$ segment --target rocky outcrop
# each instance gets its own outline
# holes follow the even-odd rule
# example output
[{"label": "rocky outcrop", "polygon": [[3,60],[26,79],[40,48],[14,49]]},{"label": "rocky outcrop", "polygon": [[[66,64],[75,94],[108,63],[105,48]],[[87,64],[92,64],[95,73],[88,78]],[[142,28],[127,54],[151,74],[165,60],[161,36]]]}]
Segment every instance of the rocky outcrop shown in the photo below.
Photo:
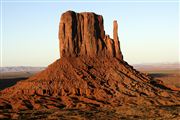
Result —
[{"label": "rocky outcrop", "polygon": [[120,59],[123,59],[122,53],[121,52],[119,40],[118,33],[118,25],[116,19],[113,23],[113,35],[115,50],[115,56]]},{"label": "rocky outcrop", "polygon": [[99,56],[117,57],[117,58],[122,60],[122,55],[120,51],[120,47],[118,39],[117,25],[117,21],[114,22],[114,40],[112,39],[107,35],[105,35],[104,27],[103,22],[103,17],[94,13],[90,12],[76,13],[72,11],[67,11],[61,16],[61,20],[59,28],[60,54],[61,57],[86,56],[92,57]]}]

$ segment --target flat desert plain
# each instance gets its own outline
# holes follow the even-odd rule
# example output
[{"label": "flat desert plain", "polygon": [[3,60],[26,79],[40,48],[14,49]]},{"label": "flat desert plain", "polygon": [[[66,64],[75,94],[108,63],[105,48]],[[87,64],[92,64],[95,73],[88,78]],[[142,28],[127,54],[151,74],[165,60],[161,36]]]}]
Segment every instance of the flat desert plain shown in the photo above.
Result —
[{"label": "flat desert plain", "polygon": [[6,88],[14,85],[19,81],[24,80],[28,78],[38,72],[25,72],[21,71],[19,72],[1,72],[0,75],[0,90],[2,90]]},{"label": "flat desert plain", "polygon": [[149,75],[155,79],[157,79],[162,80],[165,84],[172,85],[176,87],[180,88],[180,64],[176,63],[177,64],[161,64],[157,65],[159,64],[145,65],[134,65],[135,68],[140,71]]}]

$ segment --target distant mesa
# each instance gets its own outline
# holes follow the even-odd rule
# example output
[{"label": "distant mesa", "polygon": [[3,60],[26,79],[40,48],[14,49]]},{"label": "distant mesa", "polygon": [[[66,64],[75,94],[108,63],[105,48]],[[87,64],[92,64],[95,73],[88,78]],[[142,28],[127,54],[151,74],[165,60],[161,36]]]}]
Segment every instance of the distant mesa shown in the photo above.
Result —
[{"label": "distant mesa", "polygon": [[14,66],[12,67],[0,67],[0,73],[4,73],[15,72],[35,72],[40,71],[46,69],[43,67],[37,67],[23,66]]},{"label": "distant mesa", "polygon": [[[7,116],[8,112],[17,116],[18,111],[46,109],[68,109],[98,109],[103,108],[114,109],[123,106],[132,106],[128,108],[134,109],[138,106],[143,106],[143,108],[147,108],[150,106],[175,105],[180,105],[180,98],[178,92],[178,90],[167,86],[160,80],[155,80],[149,76],[136,70],[125,61],[123,59],[118,36],[118,26],[117,21],[113,21],[113,39],[104,33],[103,16],[90,12],[77,13],[72,11],[68,11],[62,14],[59,29],[60,58],[50,65],[44,70],[26,80],[19,82],[13,86],[0,91],[0,109],[5,116]],[[127,113],[121,110],[122,114],[126,114]]]}]

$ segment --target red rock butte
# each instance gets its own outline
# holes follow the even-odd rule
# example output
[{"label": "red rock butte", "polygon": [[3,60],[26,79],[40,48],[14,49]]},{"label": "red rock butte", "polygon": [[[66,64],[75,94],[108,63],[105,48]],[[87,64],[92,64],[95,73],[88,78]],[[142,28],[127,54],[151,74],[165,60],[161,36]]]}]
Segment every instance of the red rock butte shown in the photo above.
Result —
[{"label": "red rock butte", "polygon": [[65,12],[61,17],[61,20],[59,28],[60,54],[61,57],[83,56],[94,57],[100,56],[101,57],[115,57],[121,60],[123,59],[123,57],[121,53],[118,35],[118,26],[117,21],[114,21],[113,38],[112,40],[109,36],[110,35],[105,35],[104,27],[103,22],[103,17],[94,13],[90,12],[78,13],[76,13],[72,11],[67,11],[69,12]]},{"label": "red rock butte", "polygon": [[180,100],[179,91],[164,85],[162,81],[153,79],[153,78],[136,70],[126,62],[123,60],[123,56],[120,49],[120,45],[118,35],[118,26],[117,21],[113,21],[113,40],[109,36],[105,34],[103,23],[103,17],[94,13],[89,12],[77,13],[72,11],[68,11],[63,13],[61,17],[59,28],[60,58],[50,65],[44,70],[26,80],[18,82],[17,84],[13,86],[0,91],[0,109],[6,116],[7,112],[16,113],[22,110],[37,110],[45,108],[49,109],[53,108],[62,109],[70,108],[83,109],[115,108],[121,106],[130,106],[130,105],[147,107],[150,105],[158,106],[165,105],[180,105]]}]

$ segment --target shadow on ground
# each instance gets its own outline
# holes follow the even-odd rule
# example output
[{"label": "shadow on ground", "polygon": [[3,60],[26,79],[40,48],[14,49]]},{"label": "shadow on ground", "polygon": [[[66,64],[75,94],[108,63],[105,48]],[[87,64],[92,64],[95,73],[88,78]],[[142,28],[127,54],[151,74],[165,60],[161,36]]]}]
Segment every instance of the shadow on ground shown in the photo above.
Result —
[{"label": "shadow on ground", "polygon": [[19,78],[14,78],[4,79],[0,79],[0,90],[2,90],[8,87],[10,87],[14,85],[19,81],[27,79],[29,77],[23,77]]},{"label": "shadow on ground", "polygon": [[157,77],[159,78],[164,77],[168,77],[170,75],[166,73],[149,73],[149,77],[150,76],[154,78],[158,78]]}]

